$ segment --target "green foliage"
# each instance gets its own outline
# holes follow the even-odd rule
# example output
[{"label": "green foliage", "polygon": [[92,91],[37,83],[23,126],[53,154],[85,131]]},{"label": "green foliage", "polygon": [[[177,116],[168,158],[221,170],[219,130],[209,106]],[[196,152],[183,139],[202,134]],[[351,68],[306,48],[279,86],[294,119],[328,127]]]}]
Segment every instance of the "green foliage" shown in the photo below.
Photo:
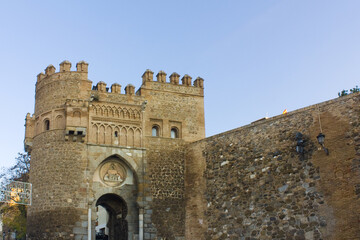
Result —
[{"label": "green foliage", "polygon": [[338,93],[339,98],[340,97],[348,95],[348,90],[342,90],[342,91]]},{"label": "green foliage", "polygon": [[345,96],[351,94],[352,93],[356,93],[360,92],[360,90],[358,86],[356,84],[356,87],[351,89],[350,88],[350,94],[349,92],[348,90],[343,90],[340,92],[338,92],[338,96],[340,97]]},{"label": "green foliage", "polygon": [[358,86],[356,84],[356,87],[352,89],[350,89],[351,94],[352,93],[355,93],[360,92],[360,90]]},{"label": "green foliage", "polygon": [[[18,204],[1,203],[0,208],[0,212],[2,216],[3,225],[12,232],[16,232],[16,239],[20,240],[26,238],[26,214],[27,206]],[[30,163],[30,156],[26,153],[18,153],[18,155],[15,159],[15,163],[12,167],[8,168],[3,168],[0,174],[0,180],[3,185],[7,184],[11,181],[17,181],[28,182],[29,177]]]},{"label": "green foliage", "polygon": [[26,217],[27,206],[23,205],[15,204],[12,205],[8,204],[3,204],[1,208],[2,220],[4,225],[13,232],[15,231],[16,233],[16,239],[25,239],[26,233]]}]

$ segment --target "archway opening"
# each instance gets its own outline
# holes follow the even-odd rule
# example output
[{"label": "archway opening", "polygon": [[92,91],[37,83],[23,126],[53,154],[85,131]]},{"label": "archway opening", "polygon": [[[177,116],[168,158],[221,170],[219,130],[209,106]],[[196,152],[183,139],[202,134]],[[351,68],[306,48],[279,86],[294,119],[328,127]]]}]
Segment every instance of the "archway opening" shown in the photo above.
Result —
[{"label": "archway opening", "polygon": [[[105,194],[98,199],[96,203],[96,207],[98,208],[98,219],[104,221],[106,218],[106,228],[95,229],[99,231],[96,233],[97,239],[120,240],[128,240],[128,224],[126,218],[128,212],[128,208],[126,202],[119,196],[115,194]],[[102,210],[102,208],[106,210],[106,214]],[[107,214],[105,217],[100,215]],[[100,222],[99,225],[104,224]]]}]

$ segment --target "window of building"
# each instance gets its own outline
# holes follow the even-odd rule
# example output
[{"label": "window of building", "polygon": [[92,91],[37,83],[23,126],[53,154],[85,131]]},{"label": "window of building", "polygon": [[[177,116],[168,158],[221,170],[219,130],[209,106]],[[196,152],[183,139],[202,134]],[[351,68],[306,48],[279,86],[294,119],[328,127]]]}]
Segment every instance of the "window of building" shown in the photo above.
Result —
[{"label": "window of building", "polygon": [[118,133],[119,132],[115,131],[114,136],[117,137],[118,137]]},{"label": "window of building", "polygon": [[50,122],[48,119],[44,121],[44,127],[45,131],[50,130]]},{"label": "window of building", "polygon": [[176,127],[172,127],[174,128],[171,128],[171,138],[179,138],[179,136],[178,129]]},{"label": "window of building", "polygon": [[152,136],[155,137],[159,137],[159,126],[155,125],[152,127]]}]

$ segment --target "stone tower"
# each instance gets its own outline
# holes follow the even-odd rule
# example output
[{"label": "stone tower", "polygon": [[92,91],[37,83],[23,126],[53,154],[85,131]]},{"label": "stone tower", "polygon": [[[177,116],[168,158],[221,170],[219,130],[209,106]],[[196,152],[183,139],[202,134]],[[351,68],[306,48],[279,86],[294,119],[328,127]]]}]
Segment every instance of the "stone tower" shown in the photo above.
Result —
[{"label": "stone tower", "polygon": [[203,79],[199,77],[192,83],[192,78],[187,75],[183,76],[180,84],[180,76],[176,73],[170,74],[170,81],[166,82],[166,73],[161,71],[156,75],[157,81],[153,80],[153,72],[147,69],[142,76],[142,85],[136,92],[134,86],[130,84],[125,87],[125,93],[121,93],[121,85],[113,84],[110,88],[102,81],[93,86],[88,77],[88,64],[83,61],[76,63],[76,71],[71,71],[71,62],[63,61],[60,65],[60,71],[56,72],[55,67],[51,65],[37,76],[34,114],[26,116],[25,150],[31,154],[31,164],[30,181],[33,185],[33,203],[28,210],[28,239],[87,239],[90,233],[95,240],[96,210],[98,206],[104,207],[108,214],[109,239],[156,239],[163,237],[174,239],[183,239],[185,235],[185,225],[184,154],[182,145],[205,138],[203,90]]}]

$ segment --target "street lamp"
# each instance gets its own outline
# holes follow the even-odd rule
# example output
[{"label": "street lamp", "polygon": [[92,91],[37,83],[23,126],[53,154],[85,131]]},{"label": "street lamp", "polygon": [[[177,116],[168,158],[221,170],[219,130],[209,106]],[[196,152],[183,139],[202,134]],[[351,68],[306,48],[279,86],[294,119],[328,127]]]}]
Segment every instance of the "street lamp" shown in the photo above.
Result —
[{"label": "street lamp", "polygon": [[319,133],[319,135],[317,137],[318,143],[322,146],[324,151],[325,151],[326,155],[329,155],[329,150],[324,146],[325,136],[323,133]]},{"label": "street lamp", "polygon": [[304,152],[304,142],[303,138],[302,140],[303,136],[300,132],[297,132],[295,138],[297,142],[296,149],[297,153],[301,154],[301,156]]}]

